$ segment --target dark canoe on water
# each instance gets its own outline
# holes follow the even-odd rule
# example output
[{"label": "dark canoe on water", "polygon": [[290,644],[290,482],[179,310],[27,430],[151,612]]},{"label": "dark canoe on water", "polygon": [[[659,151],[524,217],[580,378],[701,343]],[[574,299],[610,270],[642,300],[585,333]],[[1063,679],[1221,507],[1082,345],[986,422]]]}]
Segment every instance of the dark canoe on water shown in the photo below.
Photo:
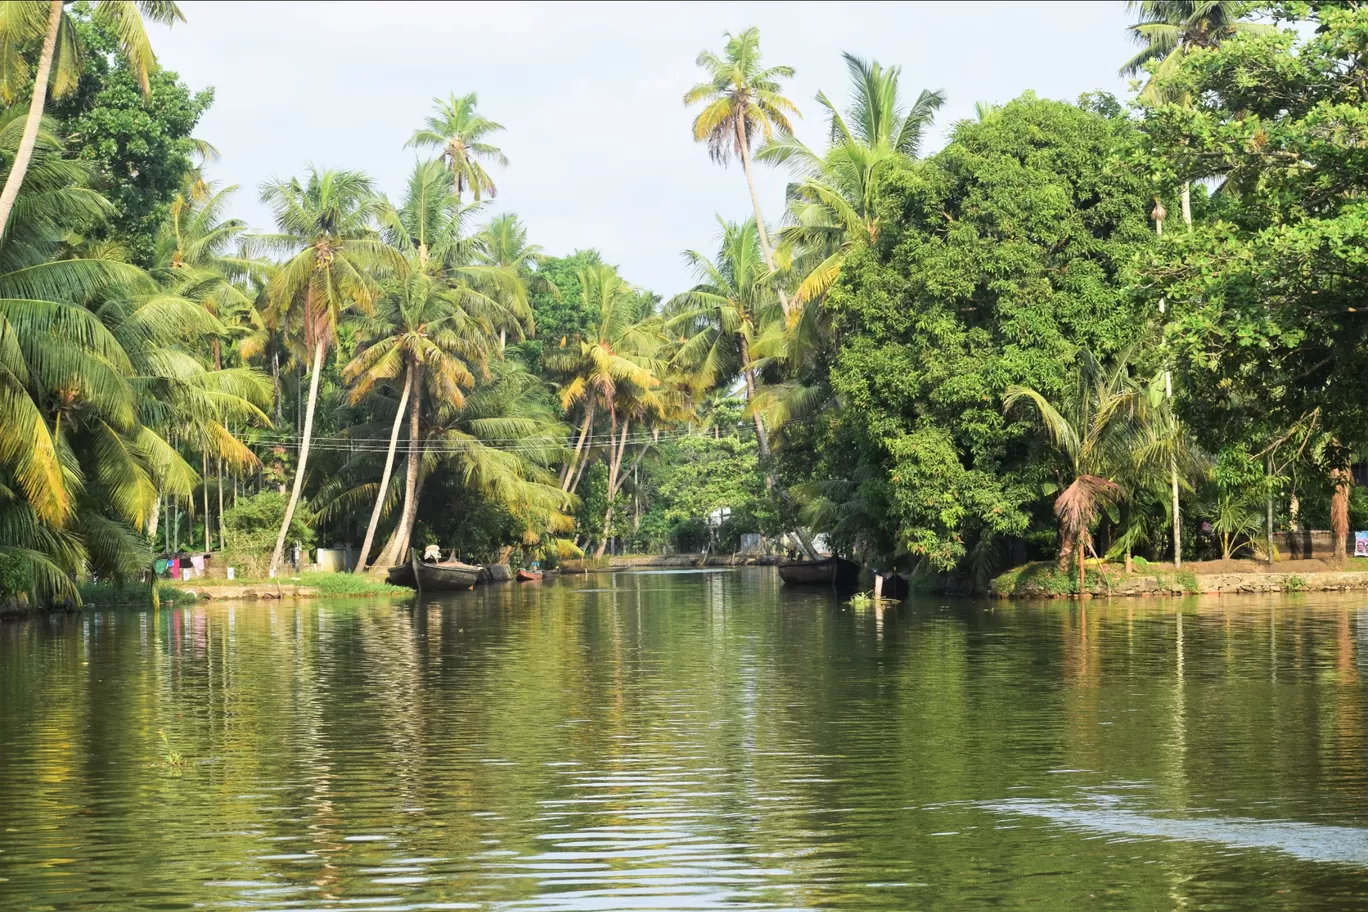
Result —
[{"label": "dark canoe on water", "polygon": [[517,570],[517,580],[520,582],[537,581],[543,579],[543,573],[524,569]]},{"label": "dark canoe on water", "polygon": [[417,563],[415,569],[421,592],[471,589],[476,583],[482,568],[457,561],[449,561],[440,563]]},{"label": "dark canoe on water", "polygon": [[844,559],[833,557],[816,561],[799,561],[781,562],[778,566],[778,572],[784,584],[791,586],[819,586],[843,588],[852,588],[858,584],[859,565]]},{"label": "dark canoe on water", "polygon": [[419,562],[391,567],[387,575],[387,581],[392,584],[418,589],[423,592],[432,591],[445,591],[471,589],[475,584],[481,568],[456,561],[449,561],[440,563],[425,563]]}]

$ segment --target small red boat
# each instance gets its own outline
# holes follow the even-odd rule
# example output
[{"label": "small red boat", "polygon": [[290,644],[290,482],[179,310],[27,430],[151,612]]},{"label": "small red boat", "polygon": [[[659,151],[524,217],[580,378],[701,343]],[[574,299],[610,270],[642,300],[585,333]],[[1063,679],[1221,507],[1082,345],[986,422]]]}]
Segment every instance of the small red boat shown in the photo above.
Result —
[{"label": "small red boat", "polygon": [[542,572],[523,569],[517,570],[517,581],[522,582],[537,581],[542,579],[544,575]]}]

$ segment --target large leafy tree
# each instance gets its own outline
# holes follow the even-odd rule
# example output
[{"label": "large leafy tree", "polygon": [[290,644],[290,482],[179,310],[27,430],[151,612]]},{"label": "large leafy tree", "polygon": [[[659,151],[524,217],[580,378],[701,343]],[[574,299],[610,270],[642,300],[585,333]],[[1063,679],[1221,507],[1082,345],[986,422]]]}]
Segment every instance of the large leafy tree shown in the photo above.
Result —
[{"label": "large leafy tree", "polygon": [[[13,103],[26,89],[31,95],[22,135],[0,194],[0,236],[5,230],[32,156],[49,94],[60,97],[76,88],[87,51],[79,31],[65,8],[64,0],[46,2],[15,2],[6,4],[4,16],[0,17],[0,98]],[[169,0],[99,0],[93,4],[92,20],[118,38],[119,49],[144,95],[151,95],[150,76],[158,67],[144,27],[143,19],[169,24],[185,20],[177,5]],[[36,67],[30,67],[23,50],[34,42],[41,42]]]},{"label": "large leafy tree", "polygon": [[[1142,263],[1138,282],[1169,307],[1169,338],[1185,378],[1180,388],[1204,391],[1179,402],[1188,422],[1213,452],[1236,443],[1272,463],[1277,450],[1322,454],[1317,468],[1347,500],[1348,463],[1363,440],[1368,377],[1362,357],[1368,333],[1358,290],[1368,278],[1361,253],[1365,246],[1365,182],[1359,137],[1368,129],[1368,95],[1363,88],[1362,35],[1368,27],[1368,11],[1358,4],[1288,4],[1268,4],[1262,11],[1282,19],[1316,16],[1303,31],[1262,29],[1188,52],[1156,77],[1156,100],[1145,104],[1144,133],[1149,143],[1138,165],[1152,176],[1154,190],[1200,182],[1219,187],[1188,232],[1166,233],[1157,258]],[[1343,554],[1347,543],[1347,522],[1336,528],[1336,550]],[[1323,439],[1325,446],[1305,447],[1311,437]]]},{"label": "large leafy tree", "polygon": [[262,199],[273,209],[279,233],[254,237],[251,242],[258,248],[282,252],[288,257],[271,279],[268,288],[270,305],[282,322],[291,321],[300,331],[305,348],[310,354],[310,383],[294,483],[270,564],[270,572],[273,576],[284,553],[286,537],[303,488],[324,359],[335,340],[341,316],[350,309],[365,313],[372,310],[379,291],[378,274],[386,270],[402,273],[407,266],[402,257],[379,237],[378,222],[387,207],[374,193],[369,178],[357,171],[310,170],[306,180],[271,181],[262,188]]},{"label": "large leafy tree", "polygon": [[434,98],[437,113],[427,119],[426,125],[415,132],[407,144],[413,148],[437,148],[451,175],[452,189],[458,197],[469,191],[477,202],[486,194],[491,198],[497,195],[497,188],[482,163],[491,161],[506,166],[509,162],[499,148],[485,141],[488,136],[503,130],[501,125],[480,115],[477,110],[478,99],[474,92],[457,98],[453,93],[446,100]]},{"label": "large leafy tree", "polygon": [[961,567],[966,560],[1018,548],[1044,518],[1035,512],[1042,486],[1051,479],[1033,444],[1037,435],[1026,422],[1006,419],[1001,407],[1009,385],[1031,387],[1053,402],[1069,387],[1072,352],[1083,347],[1109,358],[1145,329],[1153,311],[1130,297],[1119,274],[1153,238],[1148,224],[1144,180],[1116,157],[1135,142],[1134,129],[1113,102],[1099,98],[1084,107],[1026,96],[1009,103],[984,121],[958,124],[945,150],[922,162],[901,161],[886,174],[878,238],[856,245],[825,301],[836,335],[813,359],[819,378],[829,382],[839,407],[798,430],[805,445],[790,450],[814,478],[845,483],[873,542],[943,568]]},{"label": "large leafy tree", "polygon": [[[759,29],[751,27],[736,35],[725,33],[726,43],[721,55],[705,50],[699,54],[696,64],[705,71],[706,79],[685,93],[685,105],[703,104],[703,108],[693,122],[694,141],[705,143],[713,160],[724,165],[734,156],[740,159],[749,190],[762,254],[768,268],[774,272],[775,261],[752,171],[752,148],[758,134],[768,141],[776,132],[793,133],[789,115],[798,115],[798,108],[781,93],[781,82],[794,76],[794,68],[786,65],[763,67],[759,44]],[[785,313],[789,307],[785,291],[781,287],[777,291]]]}]

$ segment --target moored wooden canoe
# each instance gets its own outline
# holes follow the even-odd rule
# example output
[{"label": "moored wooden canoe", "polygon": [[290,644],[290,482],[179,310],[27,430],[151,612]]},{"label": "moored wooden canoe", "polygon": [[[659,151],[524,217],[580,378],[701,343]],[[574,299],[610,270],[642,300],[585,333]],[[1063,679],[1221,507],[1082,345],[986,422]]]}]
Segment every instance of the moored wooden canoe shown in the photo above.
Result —
[{"label": "moored wooden canoe", "polygon": [[791,586],[819,586],[843,588],[852,588],[858,584],[859,565],[847,560],[835,557],[815,561],[795,561],[781,562],[778,566],[779,575],[785,584]]},{"label": "moored wooden canoe", "polygon": [[517,578],[519,582],[539,581],[544,577],[542,572],[519,569],[517,572]]}]

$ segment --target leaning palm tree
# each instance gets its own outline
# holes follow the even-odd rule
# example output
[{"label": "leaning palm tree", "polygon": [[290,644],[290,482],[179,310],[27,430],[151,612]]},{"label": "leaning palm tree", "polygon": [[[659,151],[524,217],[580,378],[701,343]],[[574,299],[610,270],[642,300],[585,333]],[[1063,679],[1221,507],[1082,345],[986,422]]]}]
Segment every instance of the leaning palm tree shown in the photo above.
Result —
[{"label": "leaning palm tree", "polygon": [[[462,290],[448,287],[446,283],[425,273],[414,264],[405,280],[395,283],[385,295],[376,318],[360,324],[363,348],[343,370],[343,378],[354,383],[351,393],[352,402],[362,401],[379,383],[392,382],[403,376],[403,384],[391,431],[384,469],[356,570],[363,573],[389,490],[399,431],[407,405],[411,432],[410,449],[421,444],[420,418],[424,384],[435,398],[459,408],[476,377],[471,368],[482,371],[487,352],[488,329],[472,319],[462,306]],[[410,512],[416,514],[416,497],[411,489],[405,491],[405,519],[411,524]],[[408,547],[402,539],[394,546],[401,557]],[[416,485],[416,472],[407,487]]]},{"label": "leaning palm tree", "polygon": [[1144,393],[1128,378],[1128,357],[1119,357],[1110,369],[1103,367],[1089,351],[1080,351],[1076,379],[1055,405],[1033,388],[1008,386],[1004,400],[1004,412],[1023,401],[1033,405],[1050,441],[1063,464],[1064,476],[1054,507],[1060,530],[1059,570],[1066,571],[1072,558],[1077,562],[1079,593],[1084,591],[1089,530],[1102,508],[1123,498],[1123,490],[1114,478],[1131,448],[1135,414]]},{"label": "leaning palm tree", "polygon": [[468,189],[477,203],[485,193],[492,198],[497,195],[497,188],[481,162],[492,161],[506,167],[509,161],[499,148],[483,141],[489,135],[503,130],[503,126],[477,113],[477,97],[474,92],[458,98],[452,93],[447,100],[433,98],[438,113],[428,118],[425,127],[416,131],[405,147],[434,147],[441,150],[441,156],[450,172],[453,190],[459,198]]},{"label": "leaning palm tree", "polygon": [[[46,2],[6,2],[0,21],[0,99],[11,105],[30,84],[30,70],[22,51],[41,39],[38,63],[31,75],[31,96],[23,134],[0,195],[0,237],[5,233],[20,188],[28,170],[49,92],[57,98],[76,89],[86,51],[78,30],[66,12],[64,0]],[[149,74],[157,70],[157,62],[144,28],[143,18],[169,25],[184,18],[177,5],[169,0],[98,0],[91,9],[90,18],[116,36],[120,50],[146,97],[151,93]]]},{"label": "leaning palm tree", "polygon": [[562,490],[573,494],[589,460],[588,444],[596,415],[602,410],[611,413],[611,435],[617,436],[617,397],[632,395],[634,389],[645,392],[658,386],[660,366],[654,356],[659,344],[658,327],[650,320],[643,320],[635,290],[607,263],[583,268],[578,273],[583,303],[598,318],[584,335],[562,341],[560,347],[546,354],[545,363],[552,372],[561,376],[560,401],[565,412],[582,403],[585,415],[572,454],[563,467]]},{"label": "leaning palm tree", "polygon": [[836,281],[848,252],[857,241],[873,242],[879,233],[880,192],[886,175],[896,162],[917,157],[935,114],[945,102],[945,92],[922,90],[910,106],[905,107],[900,95],[901,67],[889,67],[846,53],[845,58],[852,82],[852,99],[844,113],[821,91],[816,98],[827,111],[831,144],[824,156],[816,153],[791,134],[780,135],[757,152],[757,160],[788,165],[797,179],[789,188],[788,226],[782,230],[780,241],[784,256],[801,280],[792,300],[797,307],[819,299]]},{"label": "leaning palm tree", "polygon": [[309,390],[295,479],[270,564],[270,575],[274,575],[283,554],[286,537],[301,494],[311,442],[318,390],[325,356],[334,341],[343,312],[354,309],[363,313],[371,311],[379,291],[377,273],[387,269],[402,274],[407,266],[402,256],[380,238],[376,225],[387,207],[373,192],[370,179],[358,171],[310,170],[307,180],[271,181],[264,186],[261,199],[273,208],[279,233],[251,238],[248,250],[258,247],[282,252],[289,257],[267,284],[270,307],[283,317],[296,316],[301,326],[304,342],[311,355]]},{"label": "leaning palm tree", "polygon": [[[707,78],[686,93],[683,100],[686,105],[701,103],[706,105],[693,122],[694,141],[706,143],[712,160],[725,165],[734,154],[740,159],[749,189],[762,254],[769,271],[774,272],[775,261],[752,172],[751,150],[757,131],[768,141],[778,131],[791,135],[790,114],[798,116],[798,108],[779,92],[781,80],[793,77],[795,70],[790,66],[761,67],[758,28],[751,27],[737,35],[725,32],[726,44],[721,57],[710,51],[701,51],[695,63],[705,71]],[[785,292],[780,287],[777,291],[784,313],[788,314],[789,304]]]},{"label": "leaning palm tree", "polygon": [[[1264,34],[1277,30],[1275,25],[1242,21],[1249,5],[1235,0],[1127,0],[1127,10],[1139,13],[1140,21],[1128,27],[1131,37],[1142,48],[1120,68],[1121,75],[1134,76],[1146,71],[1148,64],[1158,62],[1139,97],[1146,102],[1188,104],[1188,99],[1163,90],[1164,79],[1178,69],[1185,57],[1195,50],[1215,47],[1237,34]],[[1182,191],[1182,215],[1186,226],[1191,227],[1190,183],[1185,181]]]}]

